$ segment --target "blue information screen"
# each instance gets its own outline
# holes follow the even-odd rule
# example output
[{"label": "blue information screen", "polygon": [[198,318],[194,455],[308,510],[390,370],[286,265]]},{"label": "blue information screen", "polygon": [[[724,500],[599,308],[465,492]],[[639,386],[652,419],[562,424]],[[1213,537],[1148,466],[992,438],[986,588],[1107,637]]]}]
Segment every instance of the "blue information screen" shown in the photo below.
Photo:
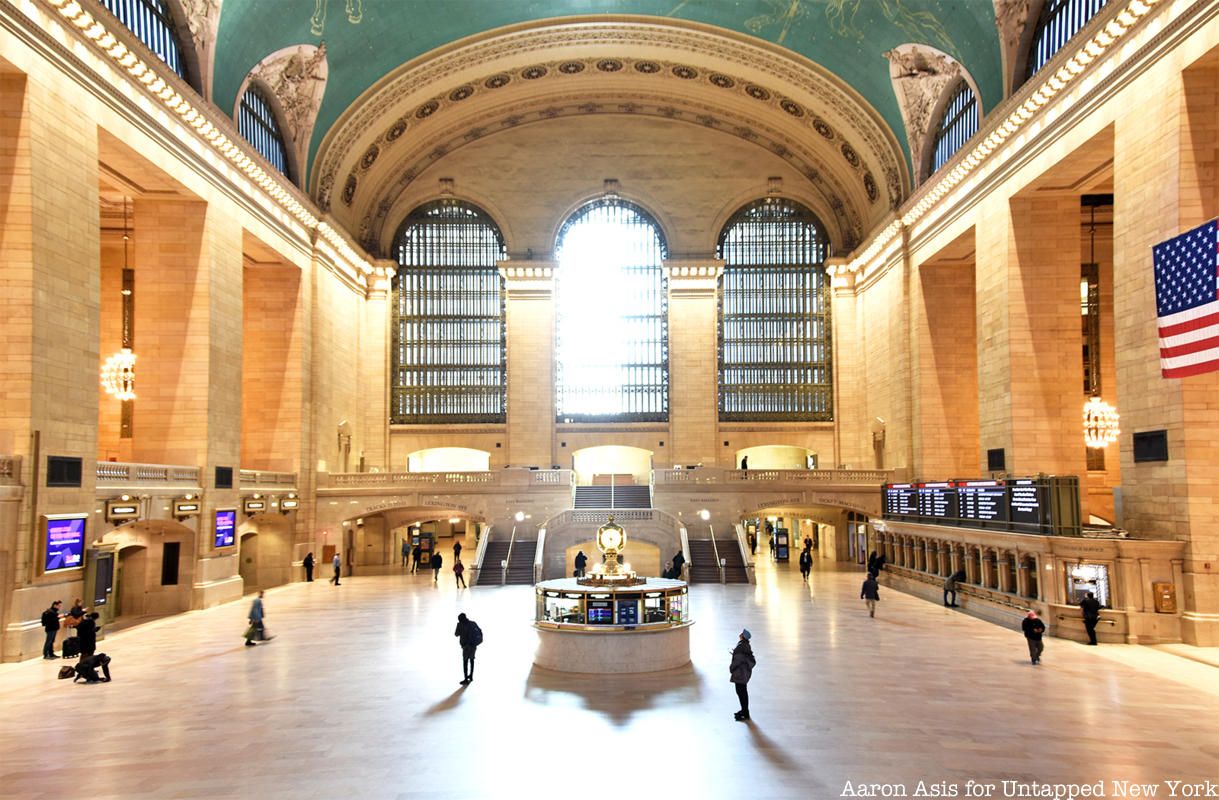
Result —
[{"label": "blue information screen", "polygon": [[216,510],[214,545],[219,548],[233,545],[235,541],[236,510]]},{"label": "blue information screen", "polygon": [[44,567],[44,572],[50,572],[71,569],[79,569],[82,565],[86,523],[84,516],[64,519],[46,519],[46,553]]}]

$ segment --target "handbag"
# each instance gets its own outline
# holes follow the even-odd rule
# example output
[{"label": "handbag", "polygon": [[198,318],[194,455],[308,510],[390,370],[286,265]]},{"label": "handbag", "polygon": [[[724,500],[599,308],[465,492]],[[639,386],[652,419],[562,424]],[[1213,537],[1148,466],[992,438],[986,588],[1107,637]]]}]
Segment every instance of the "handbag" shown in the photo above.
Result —
[{"label": "handbag", "polygon": [[251,623],[244,633],[244,638],[248,640],[253,639],[257,631],[253,623]]}]

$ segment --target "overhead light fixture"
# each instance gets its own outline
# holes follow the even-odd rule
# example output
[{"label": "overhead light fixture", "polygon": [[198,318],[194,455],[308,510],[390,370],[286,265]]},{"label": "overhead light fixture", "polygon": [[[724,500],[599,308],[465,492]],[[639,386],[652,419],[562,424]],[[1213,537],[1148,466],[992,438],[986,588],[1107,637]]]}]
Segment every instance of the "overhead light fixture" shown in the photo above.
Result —
[{"label": "overhead light fixture", "polygon": [[1083,422],[1085,443],[1088,448],[1098,449],[1103,448],[1116,441],[1120,435],[1120,416],[1114,407],[1099,398],[1094,396],[1088,400],[1083,409]]},{"label": "overhead light fixture", "polygon": [[[133,351],[134,293],[134,270],[129,267],[129,249],[130,231],[127,206],[128,200],[124,196],[123,201],[124,228],[123,233],[123,265],[121,277],[121,349],[106,359],[101,368],[101,384],[104,391],[126,404],[136,399],[135,386],[135,368],[136,356]],[[122,438],[131,438],[131,408],[125,405],[122,414]]]}]

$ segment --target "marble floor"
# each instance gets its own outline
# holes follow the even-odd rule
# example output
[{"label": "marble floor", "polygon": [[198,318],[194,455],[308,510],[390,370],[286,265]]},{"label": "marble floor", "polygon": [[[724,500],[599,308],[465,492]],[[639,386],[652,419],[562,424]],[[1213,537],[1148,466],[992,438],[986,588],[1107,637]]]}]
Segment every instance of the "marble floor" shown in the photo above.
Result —
[{"label": "marble floor", "polygon": [[[113,683],[89,685],[55,681],[56,662],[0,665],[0,798],[377,798],[624,797],[839,798],[861,782],[916,796],[919,781],[946,781],[947,796],[967,797],[969,780],[994,786],[980,797],[1017,797],[1001,781],[1103,783],[1104,797],[1132,796],[1112,781],[1219,780],[1219,669],[1155,648],[1111,645],[1093,648],[1050,638],[1042,666],[1030,666],[1021,634],[885,589],[876,619],[869,619],[859,596],[859,573],[822,563],[806,586],[793,565],[761,564],[757,586],[695,586],[691,668],[663,674],[597,677],[550,673],[532,668],[531,587],[455,589],[449,572],[436,588],[428,576],[352,577],[336,588],[323,581],[268,591],[267,623],[278,638],[252,649],[241,646],[248,601],[152,622],[110,635],[100,647],[113,657]],[[727,675],[729,652],[742,625],[751,628],[758,661],[751,688],[753,723],[734,723],[735,697]],[[452,633],[459,610],[478,620],[485,633],[474,684],[460,688],[460,652]],[[1161,783],[1157,797],[1173,796]]]}]

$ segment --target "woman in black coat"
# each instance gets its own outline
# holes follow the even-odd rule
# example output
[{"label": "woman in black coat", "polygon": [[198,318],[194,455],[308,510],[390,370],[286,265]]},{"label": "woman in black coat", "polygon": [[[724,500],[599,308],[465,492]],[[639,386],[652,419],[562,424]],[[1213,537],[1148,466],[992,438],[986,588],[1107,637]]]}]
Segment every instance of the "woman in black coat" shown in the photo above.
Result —
[{"label": "woman in black coat", "polygon": [[96,621],[100,616],[98,612],[88,613],[77,627],[77,633],[80,643],[82,660],[89,657],[93,656],[96,650],[98,625]]},{"label": "woman in black coat", "polygon": [[314,557],[312,552],[309,552],[302,561],[306,574],[306,582],[313,582]]}]

